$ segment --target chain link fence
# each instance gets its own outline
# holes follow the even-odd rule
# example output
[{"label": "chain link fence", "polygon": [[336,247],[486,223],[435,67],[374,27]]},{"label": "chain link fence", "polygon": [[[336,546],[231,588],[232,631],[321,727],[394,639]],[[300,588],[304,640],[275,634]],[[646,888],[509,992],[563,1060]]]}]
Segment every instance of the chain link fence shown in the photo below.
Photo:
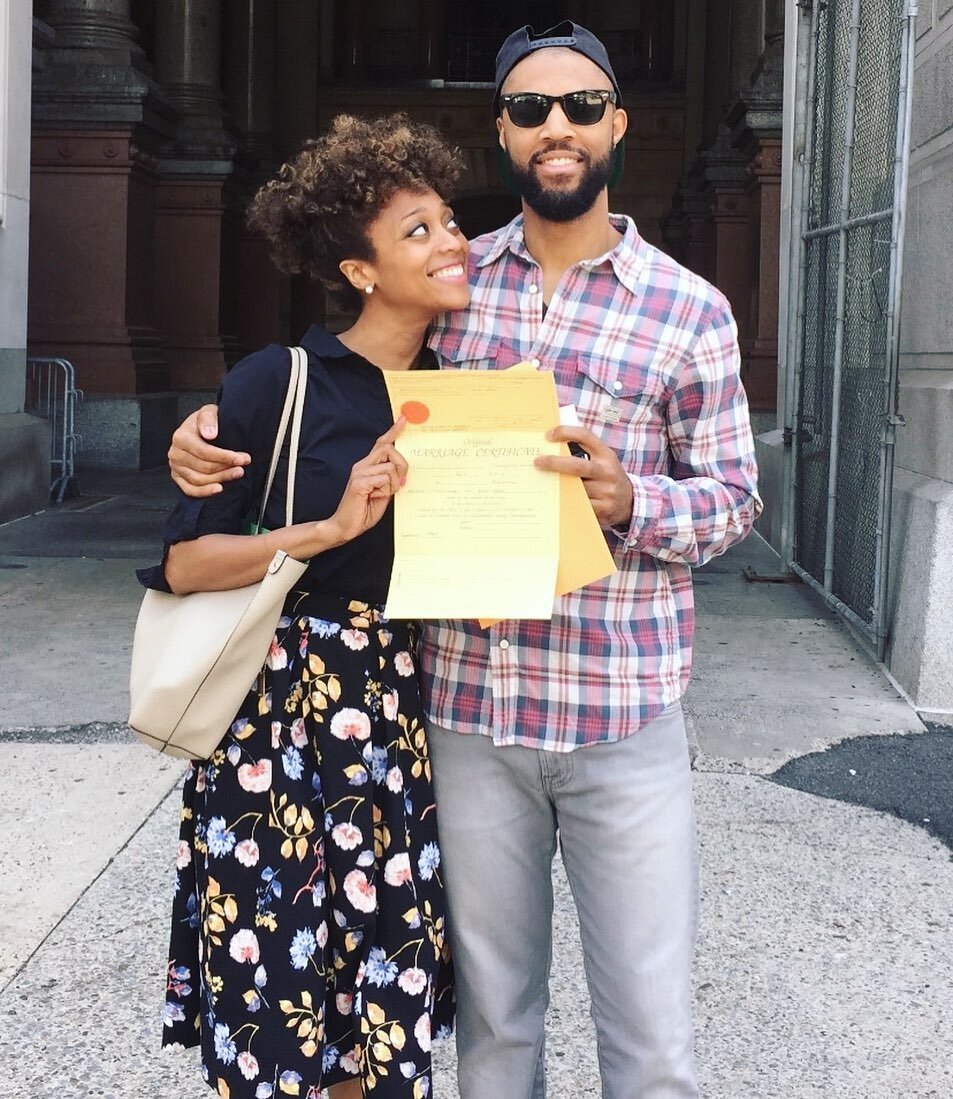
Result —
[{"label": "chain link fence", "polygon": [[909,126],[908,91],[913,42],[911,5],[903,0],[814,0],[811,16],[808,102],[801,270],[799,274],[800,377],[795,453],[795,568],[859,628],[880,656],[885,634],[885,586],[896,401],[897,328],[896,321]]}]

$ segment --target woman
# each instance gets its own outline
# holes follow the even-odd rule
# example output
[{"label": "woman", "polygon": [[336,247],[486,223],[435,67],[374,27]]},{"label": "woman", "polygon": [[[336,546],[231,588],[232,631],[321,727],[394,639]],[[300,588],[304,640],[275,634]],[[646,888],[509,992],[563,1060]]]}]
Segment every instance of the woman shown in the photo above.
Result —
[{"label": "woman", "polygon": [[310,360],[292,526],[283,526],[286,467],[282,460],[266,510],[265,533],[241,536],[243,515],[256,512],[290,369],[288,350],[273,344],[238,363],[225,379],[220,399],[220,435],[226,445],[252,454],[250,473],[205,500],[181,498],[167,526],[164,572],[150,581],[180,592],[237,587],[260,579],[278,548],[311,564],[289,599],[261,676],[212,759],[191,769],[185,787],[171,945],[164,1044],[202,1045],[203,1072],[211,1088],[234,1099],[317,1095],[326,1086],[334,1099],[429,1095],[431,1029],[450,1026],[452,996],[430,768],[415,676],[413,627],[381,618],[393,555],[391,500],[407,468],[393,444],[402,424],[393,424],[382,372],[418,367],[426,328],[436,313],[467,305],[466,243],[446,202],[460,166],[435,130],[398,116],[367,122],[340,115],[326,136],[310,144],[256,195],[249,221],[270,240],[278,267],[317,279],[361,309],[356,323],[338,336],[314,325],[301,341]]}]

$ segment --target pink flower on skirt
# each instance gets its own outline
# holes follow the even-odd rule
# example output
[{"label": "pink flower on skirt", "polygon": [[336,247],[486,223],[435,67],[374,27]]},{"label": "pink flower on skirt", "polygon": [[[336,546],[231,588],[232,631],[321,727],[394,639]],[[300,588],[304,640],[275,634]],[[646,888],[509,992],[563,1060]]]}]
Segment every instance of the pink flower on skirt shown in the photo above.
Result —
[{"label": "pink flower on skirt", "polygon": [[333,840],[337,846],[344,850],[352,850],[362,843],[363,837],[361,830],[354,825],[348,822],[344,822],[335,826],[332,830],[331,835]]},{"label": "pink flower on skirt", "polygon": [[399,697],[396,690],[392,690],[384,693],[382,697],[383,710],[386,720],[393,721],[397,717],[399,706]]},{"label": "pink flower on skirt", "polygon": [[394,658],[394,665],[398,674],[403,677],[408,677],[414,674],[414,666],[413,659],[407,651],[401,651],[396,654]]},{"label": "pink flower on skirt", "polygon": [[230,940],[229,949],[230,956],[237,962],[257,965],[260,957],[259,943],[256,934],[248,929],[242,929],[235,933]]},{"label": "pink flower on skirt", "polygon": [[272,766],[271,761],[266,759],[253,764],[243,764],[238,769],[238,780],[241,787],[248,792],[261,793],[270,789],[272,784]]},{"label": "pink flower on skirt", "polygon": [[363,631],[355,629],[341,631],[340,638],[350,650],[357,651],[364,649],[369,643],[368,635]]},{"label": "pink flower on skirt", "polygon": [[371,728],[370,718],[365,712],[352,708],[343,708],[331,718],[330,729],[332,735],[341,740],[352,739],[362,741],[369,739]]},{"label": "pink flower on skirt", "polygon": [[237,1056],[237,1064],[244,1078],[248,1080],[254,1080],[259,1074],[259,1064],[256,1058],[249,1051],[244,1051]]},{"label": "pink flower on skirt", "polygon": [[431,1022],[429,1014],[425,1013],[417,1021],[414,1028],[414,1033],[420,1047],[425,1053],[430,1051],[431,1045]]},{"label": "pink flower on skirt", "polygon": [[277,640],[273,638],[265,662],[267,667],[272,670],[276,670],[283,669],[288,667],[288,659],[286,650],[278,644]]},{"label": "pink flower on skirt", "polygon": [[399,853],[388,859],[385,865],[384,872],[385,882],[390,885],[395,886],[403,885],[411,880],[411,871],[408,853]]},{"label": "pink flower on skirt", "polygon": [[253,839],[247,839],[237,844],[234,850],[234,854],[236,858],[243,866],[250,867],[254,867],[258,863],[260,856],[260,850],[257,842]]},{"label": "pink flower on skirt", "polygon": [[374,911],[377,905],[376,888],[368,879],[362,870],[356,869],[349,872],[344,879],[344,888],[345,894],[353,907],[360,911],[368,913]]},{"label": "pink flower on skirt", "polygon": [[410,995],[418,995],[423,992],[427,985],[427,977],[425,971],[417,967],[412,967],[402,971],[398,977],[398,985],[405,992]]}]

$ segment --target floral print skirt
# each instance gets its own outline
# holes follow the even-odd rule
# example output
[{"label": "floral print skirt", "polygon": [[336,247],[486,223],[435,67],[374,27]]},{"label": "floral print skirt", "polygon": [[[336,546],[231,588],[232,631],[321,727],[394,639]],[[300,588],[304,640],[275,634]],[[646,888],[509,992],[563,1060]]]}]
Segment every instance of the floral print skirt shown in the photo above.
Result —
[{"label": "floral print skirt", "polygon": [[322,1088],[359,1075],[366,1095],[420,1099],[431,1094],[430,1034],[448,1033],[453,1019],[453,986],[447,941],[434,801],[415,670],[413,629],[407,622],[387,622],[373,605],[295,593],[292,612],[282,618],[262,673],[212,759],[192,765],[186,780],[178,852],[163,1045],[201,1046],[203,1074],[211,1087],[230,1099],[317,1098]]}]

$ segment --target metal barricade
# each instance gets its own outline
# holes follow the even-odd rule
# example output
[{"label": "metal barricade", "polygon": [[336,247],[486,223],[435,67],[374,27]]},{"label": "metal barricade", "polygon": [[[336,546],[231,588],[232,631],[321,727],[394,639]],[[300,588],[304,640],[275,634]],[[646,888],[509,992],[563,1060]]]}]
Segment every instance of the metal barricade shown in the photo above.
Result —
[{"label": "metal barricade", "polygon": [[62,358],[31,357],[27,359],[26,411],[49,420],[51,429],[51,500],[60,503],[68,495],[79,495],[75,479],[75,454],[81,447],[82,437],[75,432],[76,408],[83,398],[83,392],[75,387],[75,369],[68,360]]}]

